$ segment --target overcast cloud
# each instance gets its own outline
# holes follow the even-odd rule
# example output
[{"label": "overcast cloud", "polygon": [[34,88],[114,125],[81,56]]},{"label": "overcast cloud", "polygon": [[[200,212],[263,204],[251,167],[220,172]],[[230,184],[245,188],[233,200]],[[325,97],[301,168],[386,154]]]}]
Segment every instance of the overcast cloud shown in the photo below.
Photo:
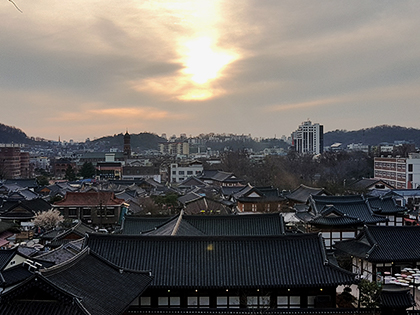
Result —
[{"label": "overcast cloud", "polygon": [[288,135],[305,119],[323,124],[326,131],[338,129],[354,130],[385,124],[420,128],[419,110],[420,88],[420,1],[311,1],[248,0],[134,1],[89,1],[15,0],[22,14],[8,0],[0,0],[0,75],[1,123],[20,128],[29,135],[50,139],[81,140],[128,131],[195,135],[208,132],[250,134],[255,137],[270,137]]}]

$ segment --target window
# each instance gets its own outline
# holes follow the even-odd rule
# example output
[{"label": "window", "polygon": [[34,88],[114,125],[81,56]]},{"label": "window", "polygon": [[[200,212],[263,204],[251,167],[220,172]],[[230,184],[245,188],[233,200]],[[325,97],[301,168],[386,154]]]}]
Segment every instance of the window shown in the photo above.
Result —
[{"label": "window", "polygon": [[83,216],[90,216],[91,214],[91,209],[89,208],[83,208]]},{"label": "window", "polygon": [[269,308],[270,306],[270,296],[248,296],[247,299],[247,307],[250,308]]},{"label": "window", "polygon": [[[300,306],[300,296],[278,296],[277,299],[277,306],[280,308],[299,308]],[[309,307],[309,302],[308,305]]]},{"label": "window", "polygon": [[142,297],[144,296],[140,297],[140,305],[143,306],[151,306],[151,297]]},{"label": "window", "polygon": [[75,208],[69,208],[69,217],[77,217],[77,209]]},{"label": "window", "polygon": [[106,208],[106,216],[114,216],[115,214],[115,209],[113,208]]},{"label": "window", "polygon": [[219,296],[216,298],[217,308],[239,308],[240,306],[240,297],[238,296]]},{"label": "window", "polygon": [[183,171],[179,171],[178,174],[180,175],[184,175],[185,172]]},{"label": "window", "polygon": [[187,299],[188,308],[189,307],[208,308],[210,304],[210,300],[209,296],[189,296]]},{"label": "window", "polygon": [[408,164],[408,172],[413,172],[413,164]]},{"label": "window", "polygon": [[310,308],[314,308],[315,306],[315,300],[316,296],[308,296],[307,299],[307,307]]},{"label": "window", "polygon": [[193,175],[193,171],[187,171],[187,175]]},{"label": "window", "polygon": [[180,305],[180,297],[174,296],[169,297],[165,296],[166,297],[158,297],[158,306],[163,307],[179,307]]}]

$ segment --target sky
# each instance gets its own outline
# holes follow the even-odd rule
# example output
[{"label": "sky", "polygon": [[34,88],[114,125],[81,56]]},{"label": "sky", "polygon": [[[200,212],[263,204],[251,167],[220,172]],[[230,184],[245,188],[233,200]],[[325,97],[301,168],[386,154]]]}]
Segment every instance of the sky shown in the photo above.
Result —
[{"label": "sky", "polygon": [[29,136],[66,140],[82,141],[125,132],[136,133],[147,132],[194,136],[203,133],[236,133],[268,138],[288,136],[306,119],[324,125],[324,132],[338,129],[357,130],[385,124],[420,128],[420,1],[322,0],[184,0],[71,1],[41,0],[0,0],[0,123],[21,129]]}]

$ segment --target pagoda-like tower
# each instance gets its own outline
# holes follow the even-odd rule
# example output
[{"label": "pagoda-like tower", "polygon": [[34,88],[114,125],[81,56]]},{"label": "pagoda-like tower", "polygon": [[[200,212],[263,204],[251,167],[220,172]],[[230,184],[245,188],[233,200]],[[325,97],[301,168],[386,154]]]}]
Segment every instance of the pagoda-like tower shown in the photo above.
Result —
[{"label": "pagoda-like tower", "polygon": [[125,158],[128,159],[131,157],[131,137],[127,130],[124,136],[124,146],[123,150]]}]

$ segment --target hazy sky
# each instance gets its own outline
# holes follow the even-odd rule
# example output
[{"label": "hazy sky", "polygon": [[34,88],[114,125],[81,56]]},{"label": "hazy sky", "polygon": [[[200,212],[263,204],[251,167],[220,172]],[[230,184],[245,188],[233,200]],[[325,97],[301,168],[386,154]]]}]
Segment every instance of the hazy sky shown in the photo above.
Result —
[{"label": "hazy sky", "polygon": [[249,134],[255,137],[289,136],[306,119],[323,124],[325,131],[338,129],[355,130],[385,124],[420,128],[420,1],[354,0],[350,1],[212,0],[171,1],[155,0],[100,1],[14,0],[22,14],[8,0],[0,0],[0,81],[1,123],[19,128],[31,136],[76,141],[124,132],[137,133],[145,131],[157,133],[196,135],[207,132]]}]

